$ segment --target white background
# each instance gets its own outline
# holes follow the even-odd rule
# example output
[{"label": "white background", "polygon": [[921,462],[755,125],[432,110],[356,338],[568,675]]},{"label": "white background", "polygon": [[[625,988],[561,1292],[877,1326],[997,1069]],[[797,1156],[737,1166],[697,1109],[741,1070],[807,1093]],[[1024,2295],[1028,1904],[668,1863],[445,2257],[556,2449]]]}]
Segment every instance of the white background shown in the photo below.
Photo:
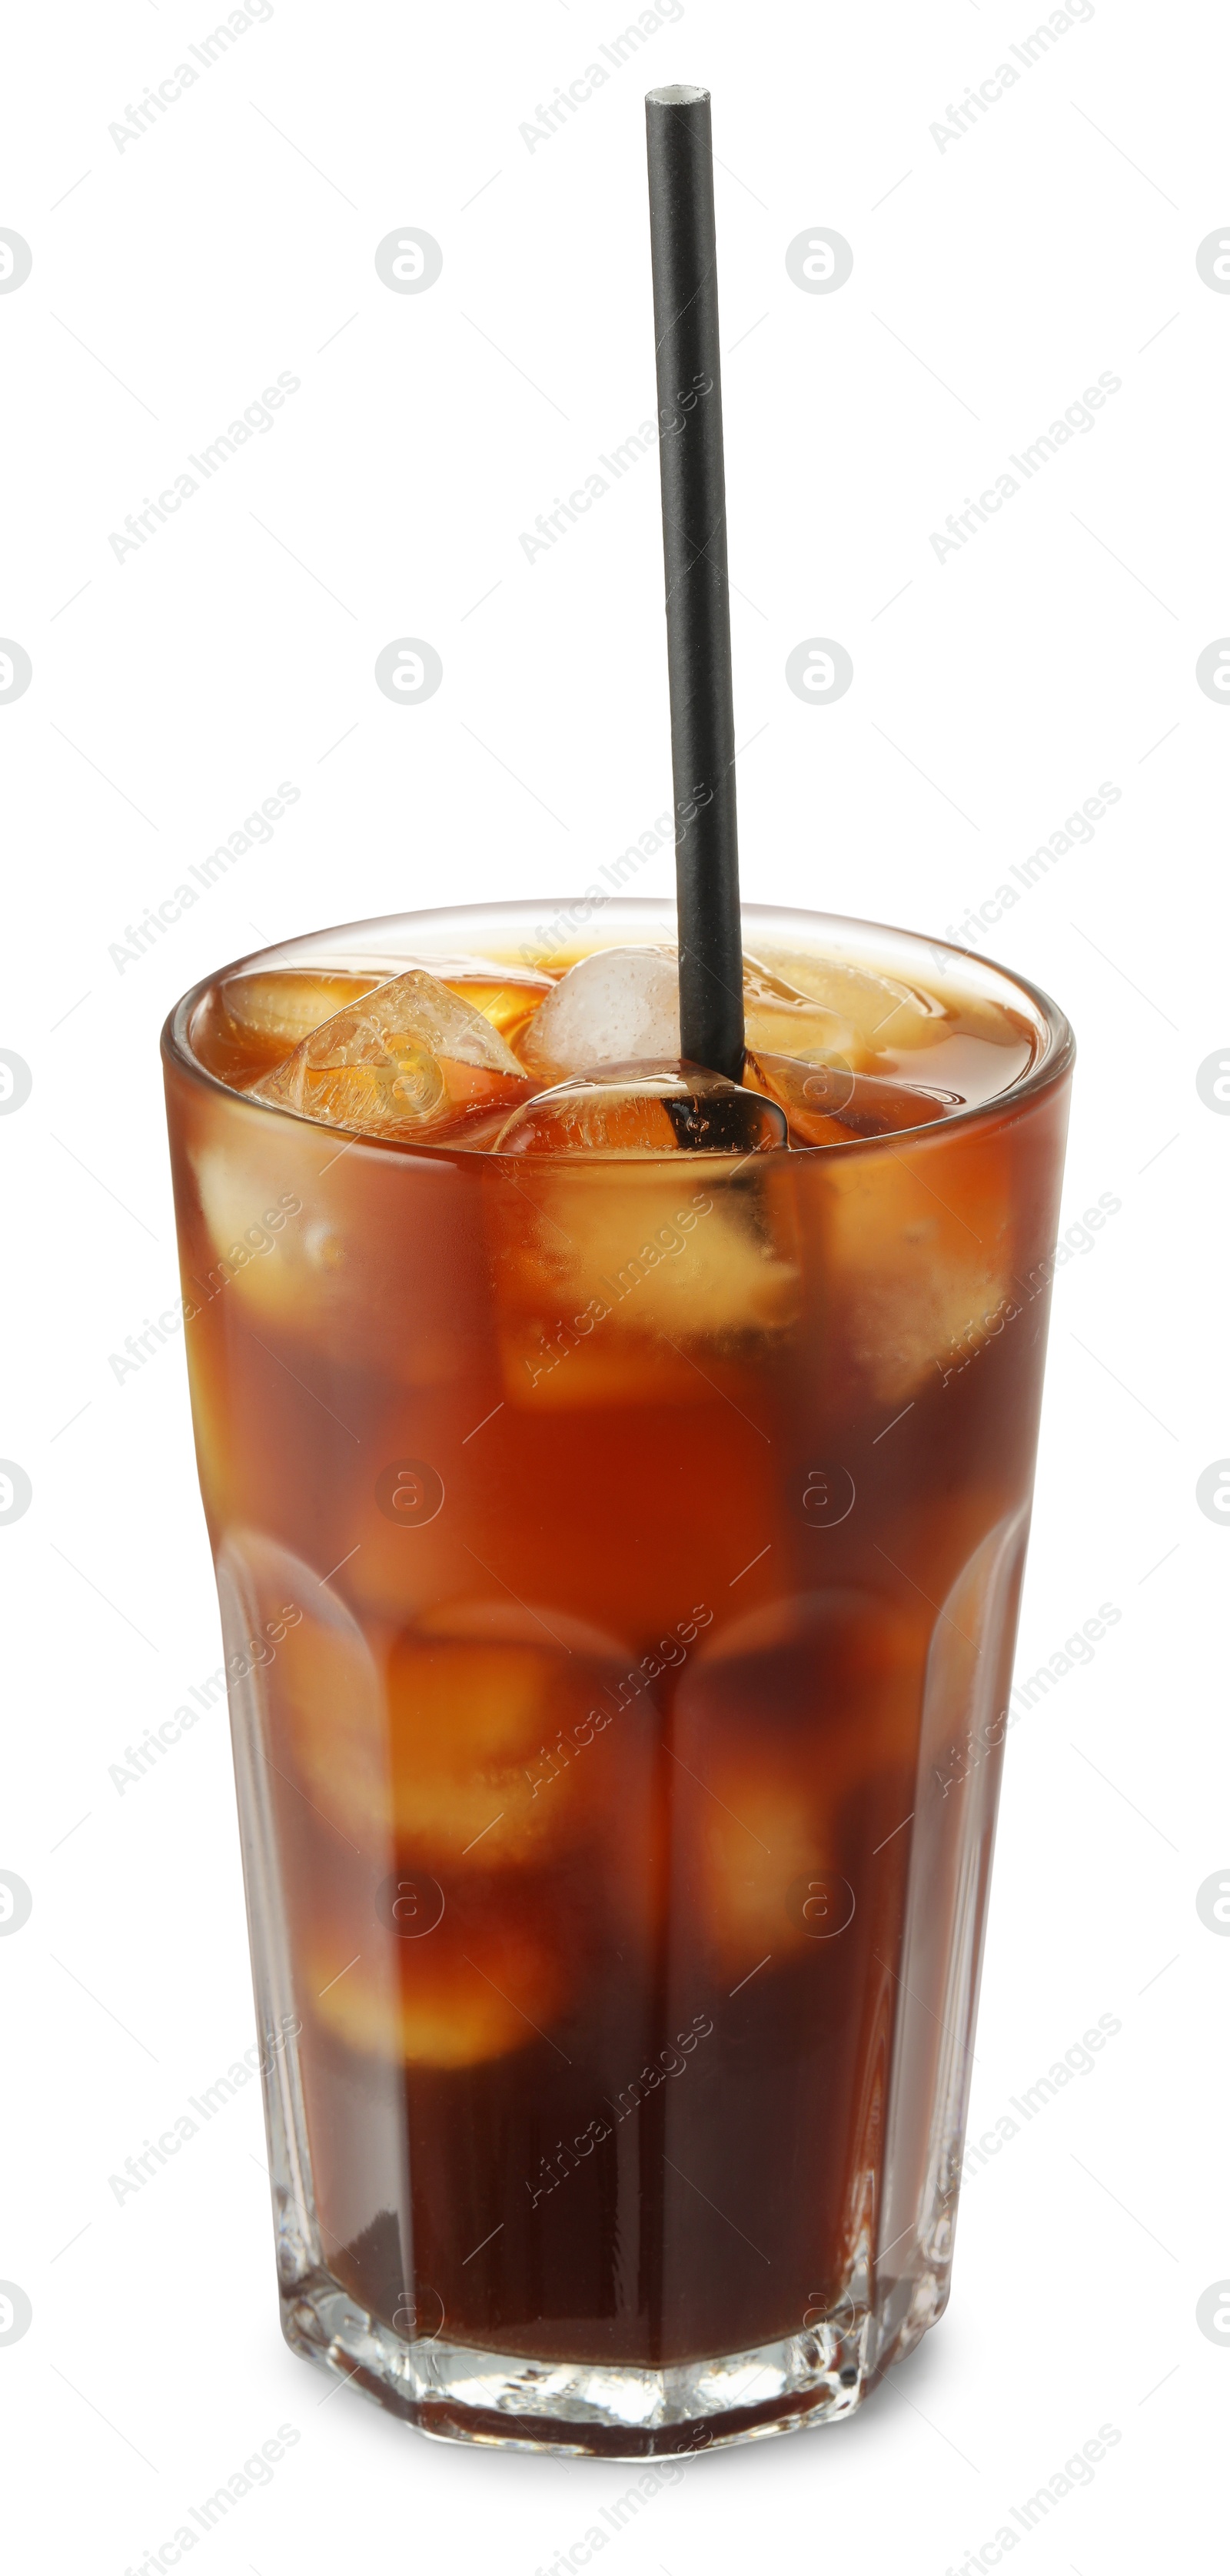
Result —
[{"label": "white background", "polygon": [[[1107,2576],[1217,2543],[1208,2463],[1230,2359],[1196,2327],[1196,2300],[1230,2262],[1224,2171],[1227,1947],[1197,1919],[1195,1889],[1229,1861],[1214,1620],[1230,1539],[1196,1507],[1197,1475],[1230,1448],[1217,1225],[1230,1126],[1197,1096],[1196,1067],[1227,1043],[1224,782],[1230,711],[1196,687],[1196,655],[1230,627],[1224,484],[1229,300],[1200,281],[1196,246],[1225,220],[1230,29],[1213,6],[1099,5],[944,151],[929,130],[1039,22],[1022,0],[885,0],[855,8],[697,0],[532,153],[518,130],[628,22],[611,0],[434,8],[287,0],[122,152],[107,130],[217,22],[202,0],[83,1],[13,13],[6,29],[1,221],[31,244],[32,275],[0,301],[6,513],[0,628],[30,655],[32,684],[0,708],[10,906],[0,1039],[32,1068],[30,1100],[0,1124],[8,1214],[2,1452],[30,1475],[32,1506],[2,1530],[9,1777],[0,1860],[33,1890],[30,1922],[0,1942],[6,2084],[0,2269],[33,2303],[30,2331],[0,2350],[9,2453],[2,2519],[13,2565],[123,2575],[285,2422],[300,2441],[202,2548],[202,2567],[284,2576],[345,2566],[548,2569],[632,2478],[629,2469],[431,2446],[289,2355],[279,2339],[260,2109],[253,2086],[122,2207],[107,2180],[254,2036],[225,1718],[216,1712],[121,1796],[108,1772],[220,1659],[178,1343],[118,1382],[108,1359],[178,1292],[156,1039],[177,994],[225,958],[319,924],[441,901],[575,892],[667,806],[669,769],[656,460],[649,455],[532,563],[517,539],[655,407],[641,95],[651,82],[701,80],[714,90],[744,890],[749,898],[860,912],[943,934],[1107,780],[1121,801],[983,940],[1059,996],[1081,1040],[1064,1224],[1107,1191],[1122,1208],[1057,1277],[1039,1489],[1018,1670],[1027,1673],[1108,1600],[1122,1620],[1011,1735],[970,2125],[977,2134],[1104,2013],[1122,2032],[965,2190],[949,2316],[851,2426],[703,2460],[609,2547],[622,2576],[796,2561],[945,2576],[1105,2422],[1121,2441],[1022,2547],[1030,2569]],[[940,561],[928,539],[1107,370],[1122,389],[975,537]],[[170,521],[120,561],[107,540],[284,370],[301,389]],[[301,794],[274,834],[123,968],[108,952],[284,779]],[[406,633],[435,644],[445,676],[430,704],[395,706],[373,684],[376,652]],[[840,704],[802,704],[784,684],[787,652],[813,634],[844,642],[856,676]],[[436,235],[444,273],[422,296],[386,290],[374,246],[406,223]],[[819,223],[853,244],[853,277],[833,296],[793,286],[785,246]],[[669,890],[665,854],[638,884]]]}]

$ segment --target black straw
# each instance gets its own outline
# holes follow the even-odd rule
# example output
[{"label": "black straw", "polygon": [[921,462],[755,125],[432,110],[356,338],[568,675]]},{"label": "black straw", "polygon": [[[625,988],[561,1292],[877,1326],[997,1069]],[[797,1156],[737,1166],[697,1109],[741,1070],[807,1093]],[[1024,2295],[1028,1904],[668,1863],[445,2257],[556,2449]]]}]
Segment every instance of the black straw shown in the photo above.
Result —
[{"label": "black straw", "polygon": [[744,1041],[731,659],[710,98],[701,88],[667,87],[648,93],[646,106],[676,843],[682,1057],[738,1081],[743,1071]]}]

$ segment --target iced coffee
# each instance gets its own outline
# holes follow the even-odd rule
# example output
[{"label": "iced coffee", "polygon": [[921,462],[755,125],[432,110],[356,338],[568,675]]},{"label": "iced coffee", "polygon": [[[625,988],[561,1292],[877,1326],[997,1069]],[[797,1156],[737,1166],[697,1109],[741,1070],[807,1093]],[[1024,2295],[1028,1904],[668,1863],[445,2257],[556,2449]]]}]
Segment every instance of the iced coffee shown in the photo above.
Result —
[{"label": "iced coffee", "polygon": [[225,1625],[259,2023],[292,2032],[266,2074],[285,2332],[421,2427],[457,2438],[648,2456],[843,2415],[941,2313],[947,2288],[989,1865],[1033,1467],[1072,1040],[1046,998],[982,960],[871,924],[744,910],[746,1061],[738,1084],[682,1060],[670,907],[618,901],[548,945],[518,905],[368,922],[250,957],[185,998],[164,1039],[197,1453]]}]

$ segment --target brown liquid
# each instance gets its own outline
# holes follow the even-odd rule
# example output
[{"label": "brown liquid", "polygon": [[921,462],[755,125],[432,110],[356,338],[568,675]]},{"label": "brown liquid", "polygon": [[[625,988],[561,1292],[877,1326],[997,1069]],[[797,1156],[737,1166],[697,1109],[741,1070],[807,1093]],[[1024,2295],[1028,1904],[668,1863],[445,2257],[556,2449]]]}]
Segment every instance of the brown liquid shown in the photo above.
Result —
[{"label": "brown liquid", "polygon": [[[863,2282],[907,2277],[917,2254],[943,2085],[943,1968],[907,2023],[912,1854],[930,1851],[927,1905],[946,1923],[991,1828],[958,1820],[957,1781],[994,1780],[999,1742],[965,1743],[964,1711],[1004,1709],[1037,1419],[1064,1086],[994,1109],[1037,1043],[1025,1022],[975,999],[910,1021],[907,1046],[868,1045],[854,1082],[794,1099],[815,1069],[763,1041],[747,1079],[786,1108],[792,1141],[834,1148],[628,1163],[456,1151],[445,1126],[420,1149],[371,1145],[235,1099],[169,1065],[195,1419],[210,1529],[262,1654],[266,1743],[315,2201],[328,2270],[387,2325],[507,2353],[663,2365],[787,2338]],[[215,990],[191,1026],[196,1060],[238,1091],[286,1055],[285,1036],[239,1026]],[[322,1016],[365,988],[330,978]]]}]

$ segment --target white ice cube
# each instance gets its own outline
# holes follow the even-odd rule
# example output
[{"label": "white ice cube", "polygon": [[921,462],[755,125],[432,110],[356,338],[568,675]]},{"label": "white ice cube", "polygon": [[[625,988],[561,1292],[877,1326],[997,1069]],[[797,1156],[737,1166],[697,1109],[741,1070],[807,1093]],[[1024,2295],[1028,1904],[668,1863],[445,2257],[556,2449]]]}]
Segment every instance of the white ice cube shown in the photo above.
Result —
[{"label": "white ice cube", "polygon": [[528,1069],[548,1081],[604,1063],[677,1060],[681,1052],[677,953],[667,945],[600,950],[568,970],[522,1034],[517,1052]]}]

